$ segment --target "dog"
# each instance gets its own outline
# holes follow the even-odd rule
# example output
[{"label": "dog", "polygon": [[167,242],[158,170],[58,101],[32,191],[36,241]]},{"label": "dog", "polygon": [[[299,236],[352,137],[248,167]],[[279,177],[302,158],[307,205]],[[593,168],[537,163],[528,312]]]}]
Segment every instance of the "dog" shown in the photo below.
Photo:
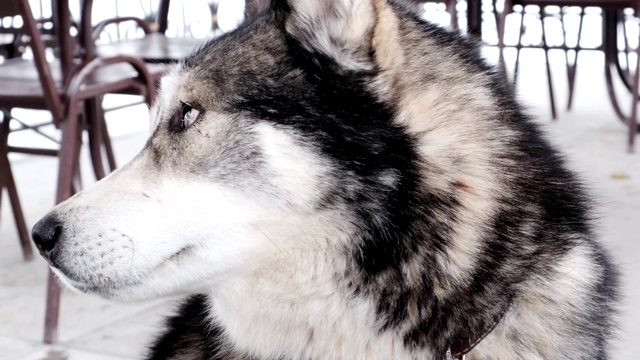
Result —
[{"label": "dog", "polygon": [[409,6],[395,0],[275,0],[267,11],[253,21],[202,46],[161,81],[158,98],[150,112],[155,128],[144,149],[131,162],[91,187],[60,204],[34,226],[33,240],[62,282],[76,290],[114,300],[129,301],[183,294],[186,300],[147,355],[149,359],[463,359],[608,359],[618,293],[615,268],[594,234],[590,199],[581,182],[522,109],[471,40],[420,19]]}]

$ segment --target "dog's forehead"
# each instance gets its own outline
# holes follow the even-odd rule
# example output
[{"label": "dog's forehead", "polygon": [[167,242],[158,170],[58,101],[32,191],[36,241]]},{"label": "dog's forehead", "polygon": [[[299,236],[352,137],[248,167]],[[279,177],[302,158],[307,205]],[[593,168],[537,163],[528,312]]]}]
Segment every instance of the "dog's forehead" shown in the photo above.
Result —
[{"label": "dog's forehead", "polygon": [[284,30],[274,24],[270,17],[264,17],[256,21],[207,42],[183,61],[183,67],[197,71],[201,69],[207,72],[243,68],[252,68],[272,58],[279,47],[284,46]]},{"label": "dog's forehead", "polygon": [[170,80],[179,91],[181,96],[194,97],[204,106],[219,107],[223,106],[226,101],[238,96],[257,81],[262,81],[284,61],[287,53],[287,49],[282,31],[265,20],[259,22],[212,40],[205,44],[182,62],[174,76],[174,80]]}]

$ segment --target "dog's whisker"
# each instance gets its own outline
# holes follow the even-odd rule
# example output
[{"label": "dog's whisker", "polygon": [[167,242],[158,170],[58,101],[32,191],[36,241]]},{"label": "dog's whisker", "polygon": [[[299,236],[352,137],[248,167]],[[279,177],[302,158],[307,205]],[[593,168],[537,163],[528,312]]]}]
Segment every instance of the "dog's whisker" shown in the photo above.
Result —
[{"label": "dog's whisker", "polygon": [[274,239],[270,236],[262,229],[260,229],[260,231],[275,247],[282,253],[284,253],[283,249],[278,245]]}]

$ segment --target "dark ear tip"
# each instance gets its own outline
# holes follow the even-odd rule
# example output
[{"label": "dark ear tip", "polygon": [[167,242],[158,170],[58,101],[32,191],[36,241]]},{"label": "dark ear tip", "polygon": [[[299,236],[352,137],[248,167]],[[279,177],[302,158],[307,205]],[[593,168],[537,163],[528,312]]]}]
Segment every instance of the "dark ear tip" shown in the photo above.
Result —
[{"label": "dark ear tip", "polygon": [[284,24],[287,18],[291,13],[291,7],[288,0],[270,0],[270,5],[269,9],[278,23]]},{"label": "dark ear tip", "polygon": [[291,7],[288,0],[271,0],[271,7],[270,5],[271,10],[277,14],[289,14],[291,11]]}]

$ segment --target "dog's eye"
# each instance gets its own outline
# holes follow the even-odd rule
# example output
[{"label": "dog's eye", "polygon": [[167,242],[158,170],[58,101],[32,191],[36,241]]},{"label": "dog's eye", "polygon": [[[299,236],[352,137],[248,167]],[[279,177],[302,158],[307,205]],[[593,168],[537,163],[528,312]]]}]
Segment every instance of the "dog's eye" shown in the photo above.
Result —
[{"label": "dog's eye", "polygon": [[197,119],[199,114],[199,110],[195,109],[190,105],[182,103],[180,125],[181,129],[185,129],[192,125]]}]

